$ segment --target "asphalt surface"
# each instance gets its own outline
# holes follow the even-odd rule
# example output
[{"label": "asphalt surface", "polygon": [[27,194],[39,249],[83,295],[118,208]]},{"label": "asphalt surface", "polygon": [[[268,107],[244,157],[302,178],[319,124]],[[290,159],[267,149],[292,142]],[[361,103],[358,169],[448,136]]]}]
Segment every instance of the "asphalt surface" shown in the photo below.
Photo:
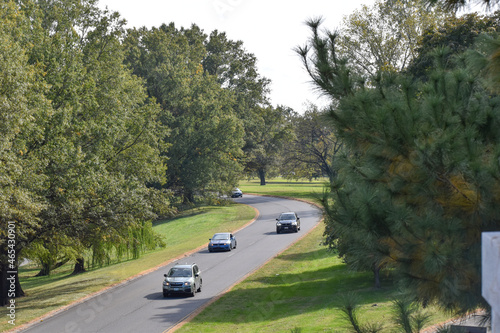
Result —
[{"label": "asphalt surface", "polygon": [[[89,333],[164,332],[173,331],[173,328],[215,297],[223,293],[246,276],[260,267],[270,259],[288,247],[317,224],[321,216],[319,209],[307,203],[279,198],[246,195],[234,200],[255,207],[259,212],[258,220],[234,234],[237,240],[237,248],[227,252],[210,252],[204,249],[182,259],[181,263],[197,263],[200,268],[203,280],[202,291],[194,297],[174,296],[166,298],[162,297],[162,286],[163,276],[174,263],[165,266],[70,308],[50,318],[35,324],[22,331],[32,333]],[[301,230],[296,233],[275,234],[275,219],[283,211],[296,211],[301,220]],[[223,232],[233,230],[217,230]]]}]

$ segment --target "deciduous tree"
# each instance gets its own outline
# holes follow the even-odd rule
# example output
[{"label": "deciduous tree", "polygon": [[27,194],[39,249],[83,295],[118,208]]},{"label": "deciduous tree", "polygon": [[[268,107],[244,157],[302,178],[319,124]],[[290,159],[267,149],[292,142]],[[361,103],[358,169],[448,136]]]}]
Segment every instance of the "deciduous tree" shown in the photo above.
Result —
[{"label": "deciduous tree", "polygon": [[189,29],[177,29],[172,24],[150,29],[130,30],[126,41],[127,49],[127,62],[138,76],[142,76],[147,84],[149,94],[157,100],[162,107],[161,121],[173,129],[165,142],[169,148],[163,153],[169,159],[165,186],[183,198],[183,203],[193,203],[195,194],[225,193],[236,183],[241,171],[240,161],[242,156],[243,137],[244,133],[240,120],[236,117],[233,107],[235,103],[233,92],[222,88],[218,77],[203,69],[202,61],[208,56],[204,44],[206,37],[200,28],[194,25]]},{"label": "deciduous tree", "polygon": [[349,58],[354,69],[363,76],[376,74],[379,70],[390,71],[400,71],[407,67],[409,63],[416,55],[416,48],[418,41],[424,30],[439,26],[444,18],[449,14],[444,11],[437,5],[431,8],[425,6],[422,1],[393,0],[377,0],[372,6],[362,5],[360,9],[345,17],[342,26],[339,30],[339,35],[337,43],[338,51]]},{"label": "deciduous tree", "polygon": [[251,142],[247,142],[246,151],[246,173],[257,173],[260,180],[260,185],[266,185],[266,175],[272,171],[279,169],[279,164],[284,163],[284,146],[292,141],[294,133],[292,127],[291,118],[293,114],[293,110],[285,106],[280,106],[274,107],[260,108],[259,116],[252,122],[251,127],[247,128],[252,131],[254,138]]},{"label": "deciduous tree", "polygon": [[291,120],[295,136],[292,142],[286,145],[284,151],[286,156],[282,167],[283,173],[291,177],[302,177],[306,178],[319,177],[327,177],[332,180],[337,175],[332,165],[334,158],[342,150],[342,143],[335,135],[332,127],[324,111],[319,110],[316,105],[310,104],[307,108],[304,114],[295,114]]},{"label": "deciduous tree", "polygon": [[490,9],[495,8],[498,4],[499,0],[425,0],[425,4],[426,3],[430,5],[442,4],[446,8],[450,10],[456,11],[465,7],[476,4],[482,5],[486,8]]},{"label": "deciduous tree", "polygon": [[49,104],[43,94],[46,87],[37,77],[41,74],[38,67],[28,63],[29,44],[24,37],[29,26],[15,3],[10,1],[1,1],[0,6],[0,55],[0,124],[0,270],[0,305],[6,305],[9,298],[24,296],[17,273],[19,252],[37,235],[41,222],[37,215],[45,208],[45,200],[38,194],[45,177],[37,172],[37,167],[44,163],[36,157],[28,154],[27,137],[38,134],[41,128],[36,125],[35,119],[50,114]]}]

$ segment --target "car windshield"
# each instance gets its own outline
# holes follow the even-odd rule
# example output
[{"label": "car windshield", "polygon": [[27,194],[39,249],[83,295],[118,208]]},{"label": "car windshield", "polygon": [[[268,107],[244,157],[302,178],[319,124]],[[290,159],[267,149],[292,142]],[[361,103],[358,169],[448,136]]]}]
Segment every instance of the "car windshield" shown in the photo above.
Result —
[{"label": "car windshield", "polygon": [[281,214],[279,219],[282,220],[295,220],[295,218],[294,214]]},{"label": "car windshield", "polygon": [[212,239],[215,240],[225,240],[229,239],[229,235],[227,234],[215,234]]},{"label": "car windshield", "polygon": [[186,268],[172,267],[168,274],[168,277],[191,277],[192,275],[191,269],[190,268]]}]

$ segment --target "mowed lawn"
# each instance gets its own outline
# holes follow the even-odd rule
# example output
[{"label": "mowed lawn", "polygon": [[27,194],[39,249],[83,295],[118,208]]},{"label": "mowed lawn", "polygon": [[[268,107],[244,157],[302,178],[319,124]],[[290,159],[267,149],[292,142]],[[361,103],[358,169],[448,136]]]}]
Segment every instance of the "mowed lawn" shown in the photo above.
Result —
[{"label": "mowed lawn", "polygon": [[302,199],[306,199],[312,201],[316,201],[322,197],[327,180],[326,178],[321,178],[317,180],[310,181],[306,180],[290,180],[279,178],[273,178],[267,181],[266,180],[266,185],[260,185],[260,180],[256,179],[241,181],[239,187],[242,190],[243,194],[248,193],[270,195]]}]

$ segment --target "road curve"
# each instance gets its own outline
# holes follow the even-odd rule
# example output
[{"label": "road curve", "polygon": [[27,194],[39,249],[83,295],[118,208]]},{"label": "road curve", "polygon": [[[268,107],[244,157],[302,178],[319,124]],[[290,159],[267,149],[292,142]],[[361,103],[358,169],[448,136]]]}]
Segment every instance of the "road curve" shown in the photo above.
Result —
[{"label": "road curve", "polygon": [[[272,197],[245,195],[235,201],[255,207],[259,212],[259,218],[247,227],[235,233],[238,244],[237,248],[229,252],[211,253],[204,249],[182,259],[181,262],[196,262],[202,271],[203,283],[202,292],[193,297],[163,297],[161,292],[163,277],[172,264],[167,265],[79,304],[27,328],[22,332],[37,333],[105,333],[168,332],[198,309],[206,304],[285,249],[310,230],[318,223],[321,217],[320,210],[312,205],[298,201]],[[285,211],[295,211],[301,219],[301,230],[297,233],[275,234],[275,220],[278,214]]]}]

